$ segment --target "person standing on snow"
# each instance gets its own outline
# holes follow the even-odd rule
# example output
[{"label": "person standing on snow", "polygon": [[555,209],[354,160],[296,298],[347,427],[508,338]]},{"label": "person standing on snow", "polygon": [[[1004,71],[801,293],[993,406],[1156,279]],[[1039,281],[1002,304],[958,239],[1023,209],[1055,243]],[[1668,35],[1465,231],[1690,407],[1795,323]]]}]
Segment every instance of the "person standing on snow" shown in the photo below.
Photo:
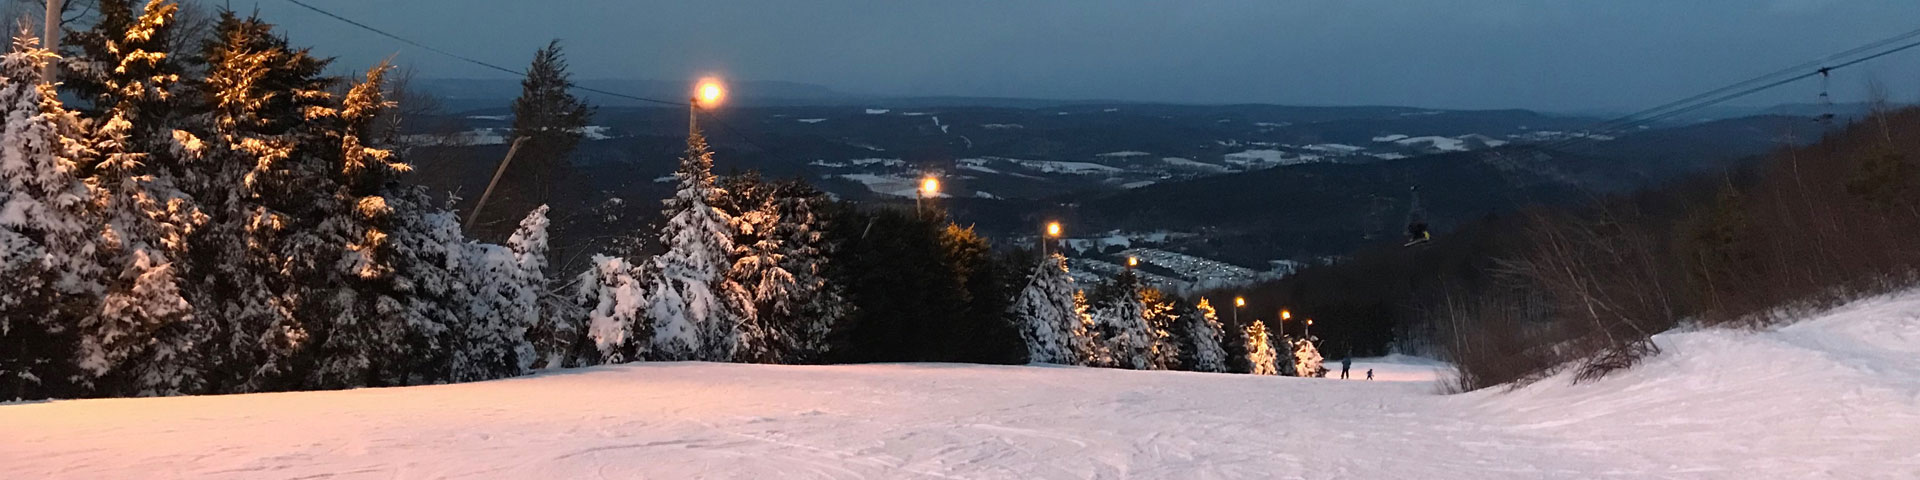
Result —
[{"label": "person standing on snow", "polygon": [[1374,377],[1373,369],[1368,369],[1366,373],[1366,380],[1371,381],[1375,378]]},{"label": "person standing on snow", "polygon": [[1350,350],[1349,353],[1343,358],[1342,362],[1341,379],[1349,379],[1349,373],[1352,361],[1352,355]]}]

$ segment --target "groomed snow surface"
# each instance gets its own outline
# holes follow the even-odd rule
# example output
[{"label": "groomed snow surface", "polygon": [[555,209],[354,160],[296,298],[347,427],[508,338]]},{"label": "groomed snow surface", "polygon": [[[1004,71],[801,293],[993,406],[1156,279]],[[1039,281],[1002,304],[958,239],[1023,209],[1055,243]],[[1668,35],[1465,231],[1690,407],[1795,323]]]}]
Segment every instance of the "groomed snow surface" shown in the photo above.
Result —
[{"label": "groomed snow surface", "polygon": [[[800,367],[678,363],[630,364],[471,384],[326,392],[145,399],[62,401],[0,405],[0,470],[8,478],[1158,478],[1455,478],[1480,480],[1510,478],[1920,478],[1920,293],[1865,300],[1803,322],[1769,332],[1702,331],[1662,335],[1665,354],[1621,375],[1575,387],[1556,377],[1515,391],[1436,395],[1438,366],[1401,356],[1356,363],[1351,381],[1189,373],[931,364]],[[1366,368],[1376,368],[1377,382],[1360,381]]]}]

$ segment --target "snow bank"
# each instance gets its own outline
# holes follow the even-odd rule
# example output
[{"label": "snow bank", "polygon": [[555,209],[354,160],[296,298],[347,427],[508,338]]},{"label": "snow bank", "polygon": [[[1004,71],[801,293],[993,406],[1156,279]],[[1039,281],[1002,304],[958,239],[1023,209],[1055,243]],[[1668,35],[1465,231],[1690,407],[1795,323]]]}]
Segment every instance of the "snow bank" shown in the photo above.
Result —
[{"label": "snow bank", "polygon": [[1861,301],[1777,330],[1758,332],[1711,330],[1663,334],[1655,337],[1664,352],[1635,368],[1588,384],[1570,386],[1567,376],[1549,379],[1511,393],[1482,392],[1467,396],[1482,415],[1572,448],[1623,452],[1649,464],[1649,472],[1664,476],[1740,478],[1757,473],[1774,478],[1920,478],[1920,291]]}]

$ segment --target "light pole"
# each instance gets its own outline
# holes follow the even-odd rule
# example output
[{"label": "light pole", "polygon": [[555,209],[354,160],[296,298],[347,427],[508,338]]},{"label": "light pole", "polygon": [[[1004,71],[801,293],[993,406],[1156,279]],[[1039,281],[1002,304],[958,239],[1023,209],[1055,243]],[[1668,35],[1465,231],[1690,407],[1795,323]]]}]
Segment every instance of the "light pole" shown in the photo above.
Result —
[{"label": "light pole", "polygon": [[691,136],[697,133],[697,117],[699,110],[703,107],[710,109],[718,106],[725,96],[726,92],[722,84],[718,79],[709,77],[701,79],[695,88],[694,94],[689,103],[689,135]]},{"label": "light pole", "polygon": [[[47,0],[46,5],[46,14],[43,33],[44,37],[42,47],[52,52],[59,52],[61,39],[62,28],[61,23],[62,13],[64,9],[63,0]],[[57,77],[59,73],[59,61],[49,61],[46,65],[43,74],[46,83],[57,83]]]},{"label": "light pole", "polygon": [[923,207],[922,203],[924,198],[938,195],[940,186],[938,178],[929,176],[924,178],[921,182],[920,188],[916,192],[916,211],[922,213]]},{"label": "light pole", "polygon": [[1279,317],[1281,320],[1281,328],[1283,332],[1291,318],[1291,314],[1290,310],[1286,309],[1282,309],[1279,313]]},{"label": "light pole", "polygon": [[1045,235],[1041,241],[1043,257],[1047,256],[1049,244],[1059,238],[1062,234],[1062,228],[1060,222],[1054,221],[1047,224]]},{"label": "light pole", "polygon": [[1237,325],[1241,324],[1238,320],[1238,313],[1246,304],[1244,297],[1236,297],[1234,303],[1234,323]]}]

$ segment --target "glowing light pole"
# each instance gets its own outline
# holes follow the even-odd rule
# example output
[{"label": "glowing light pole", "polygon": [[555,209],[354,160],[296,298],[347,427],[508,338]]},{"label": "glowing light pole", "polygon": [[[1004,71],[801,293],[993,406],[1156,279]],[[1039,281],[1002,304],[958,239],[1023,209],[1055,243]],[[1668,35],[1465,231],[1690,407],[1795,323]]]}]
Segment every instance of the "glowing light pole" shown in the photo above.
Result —
[{"label": "glowing light pole", "polygon": [[1236,325],[1239,325],[1238,317],[1238,313],[1246,304],[1244,297],[1236,297],[1234,301],[1234,321]]},{"label": "glowing light pole", "polygon": [[709,77],[701,79],[696,86],[694,94],[689,103],[689,131],[690,137],[697,132],[697,116],[700,109],[705,108],[710,110],[717,107],[725,97],[726,91],[722,83],[716,78]]},{"label": "glowing light pole", "polygon": [[1061,237],[1062,233],[1062,228],[1060,222],[1051,222],[1047,225],[1044,238],[1041,241],[1043,257],[1048,256],[1048,250],[1049,244]]},{"label": "glowing light pole", "polygon": [[921,185],[916,194],[916,211],[921,211],[923,207],[922,202],[922,198],[937,196],[940,186],[939,180],[931,175],[922,180]]}]

